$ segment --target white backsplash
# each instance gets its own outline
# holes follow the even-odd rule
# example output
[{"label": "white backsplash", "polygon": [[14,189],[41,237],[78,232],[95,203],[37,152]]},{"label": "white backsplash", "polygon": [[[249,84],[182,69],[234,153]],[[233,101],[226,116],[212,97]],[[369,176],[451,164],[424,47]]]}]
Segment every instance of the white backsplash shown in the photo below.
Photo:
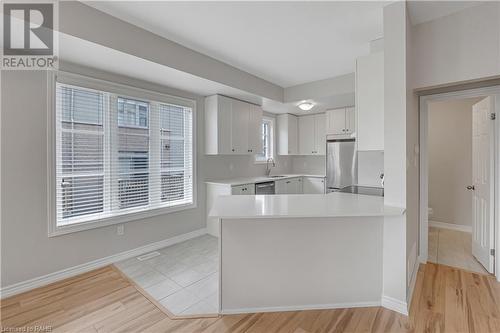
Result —
[{"label": "white backsplash", "polygon": [[358,151],[358,185],[376,186],[380,188],[381,184],[380,174],[384,172],[384,151]]},{"label": "white backsplash", "polygon": [[[205,175],[205,179],[215,180],[220,179],[228,179],[242,177],[249,177],[264,176],[266,173],[266,163],[255,163],[254,157],[250,156],[210,155],[205,155],[199,167],[203,168]],[[278,156],[276,159],[276,167],[272,169],[272,174],[288,174],[292,173],[292,162],[290,157],[286,156]]]},{"label": "white backsplash", "polygon": [[297,174],[305,174],[322,175],[326,174],[326,156],[292,156],[292,173]]}]

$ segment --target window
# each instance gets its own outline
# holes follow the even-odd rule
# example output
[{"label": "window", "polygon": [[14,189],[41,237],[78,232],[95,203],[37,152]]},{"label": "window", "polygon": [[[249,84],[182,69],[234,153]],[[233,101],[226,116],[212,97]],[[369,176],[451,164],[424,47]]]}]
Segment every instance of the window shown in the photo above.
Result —
[{"label": "window", "polygon": [[61,228],[92,224],[98,226],[123,222],[125,217],[135,214],[152,212],[159,213],[194,207],[193,178],[193,104],[184,101],[180,103],[175,100],[171,103],[163,95],[157,100],[146,98],[134,98],[116,93],[116,88],[110,92],[90,89],[75,85],[57,82],[55,97],[55,201],[54,216],[55,222],[54,235]]},{"label": "window", "polygon": [[264,117],[262,123],[261,127],[262,133],[262,146],[263,148],[261,153],[255,155],[256,162],[266,162],[270,158],[274,158],[274,153],[273,149],[274,141],[273,143],[274,131],[274,119],[266,117]]}]

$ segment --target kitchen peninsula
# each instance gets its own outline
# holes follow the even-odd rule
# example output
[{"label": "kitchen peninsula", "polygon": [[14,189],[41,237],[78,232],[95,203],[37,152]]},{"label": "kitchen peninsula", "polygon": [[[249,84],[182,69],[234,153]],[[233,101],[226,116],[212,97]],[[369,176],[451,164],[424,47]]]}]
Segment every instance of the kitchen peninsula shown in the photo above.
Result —
[{"label": "kitchen peninsula", "polygon": [[386,271],[392,271],[394,277],[398,271],[404,272],[404,254],[400,255],[400,233],[394,231],[401,228],[400,224],[404,209],[385,205],[382,197],[341,193],[324,194],[220,196],[216,199],[210,215],[220,220],[220,313],[242,313],[310,309],[318,309],[385,305],[403,313],[407,311],[405,301],[398,301],[384,295],[395,281],[384,277]]}]

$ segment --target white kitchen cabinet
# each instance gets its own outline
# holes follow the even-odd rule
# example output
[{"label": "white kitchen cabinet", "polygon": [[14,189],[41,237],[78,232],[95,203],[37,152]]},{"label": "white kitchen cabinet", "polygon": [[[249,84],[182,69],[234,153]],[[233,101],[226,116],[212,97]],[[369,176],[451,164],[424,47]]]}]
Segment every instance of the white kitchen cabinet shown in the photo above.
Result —
[{"label": "white kitchen cabinet", "polygon": [[326,115],[324,114],[315,114],[314,117],[315,127],[314,131],[315,135],[315,155],[326,155]]},{"label": "white kitchen cabinet", "polygon": [[214,95],[205,98],[205,153],[211,155],[223,155],[227,154],[242,155],[250,155],[258,153],[262,150],[261,134],[262,114],[262,108],[258,106],[231,98],[219,95]]},{"label": "white kitchen cabinet", "polygon": [[254,195],[255,193],[255,184],[243,184],[245,185],[241,185],[231,186],[231,194],[234,195]]},{"label": "white kitchen cabinet", "polygon": [[311,177],[303,177],[302,185],[303,187],[303,193],[306,194],[324,194],[325,192],[325,178]]},{"label": "white kitchen cabinet", "polygon": [[302,192],[302,177],[298,177],[296,178],[291,178],[283,179],[275,181],[275,193],[278,194],[301,194]]},{"label": "white kitchen cabinet", "polygon": [[363,151],[384,150],[384,53],[380,52],[356,59],[356,96],[357,130],[357,146],[358,151]]},{"label": "white kitchen cabinet", "polygon": [[325,123],[326,121],[325,114],[314,114],[316,115],[301,116],[298,123],[299,133],[299,155],[325,155],[326,151],[326,130]]},{"label": "white kitchen cabinet", "polygon": [[247,106],[242,103],[236,102],[232,102],[231,125],[232,134],[231,137],[231,153],[239,155],[248,153],[248,136],[249,130],[248,117]]},{"label": "white kitchen cabinet", "polygon": [[248,139],[247,153],[253,154],[257,154],[261,152],[263,148],[262,145],[262,121],[263,115],[262,108],[259,106],[251,104],[248,104],[249,109],[248,110],[248,131],[247,135]]},{"label": "white kitchen cabinet", "polygon": [[326,135],[343,135],[350,134],[354,133],[356,129],[355,118],[355,109],[352,107],[345,108],[341,108],[326,111]]},{"label": "white kitchen cabinet", "polygon": [[282,114],[277,116],[277,125],[278,155],[299,155],[298,142],[298,117],[294,115],[288,114]]}]

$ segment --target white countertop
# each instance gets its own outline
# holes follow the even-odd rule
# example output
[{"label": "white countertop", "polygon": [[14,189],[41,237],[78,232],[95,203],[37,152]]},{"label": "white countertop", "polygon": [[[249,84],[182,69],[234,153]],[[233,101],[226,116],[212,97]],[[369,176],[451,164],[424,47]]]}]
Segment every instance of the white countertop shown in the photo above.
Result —
[{"label": "white countertop", "polygon": [[279,177],[275,178],[263,176],[254,177],[236,178],[231,179],[213,180],[206,181],[206,183],[215,184],[219,184],[235,186],[240,185],[271,181],[276,181],[286,179],[302,177],[325,178],[325,175],[321,175],[299,174],[281,174],[278,176],[285,176],[283,177]]},{"label": "white countertop", "polygon": [[308,194],[286,195],[243,195],[221,196],[216,198],[214,205],[210,213],[210,217],[239,219],[240,218],[290,218],[313,217],[360,217],[383,216],[393,216],[402,215],[405,209],[398,207],[385,206],[383,197],[352,194],[335,192],[327,194]]}]

